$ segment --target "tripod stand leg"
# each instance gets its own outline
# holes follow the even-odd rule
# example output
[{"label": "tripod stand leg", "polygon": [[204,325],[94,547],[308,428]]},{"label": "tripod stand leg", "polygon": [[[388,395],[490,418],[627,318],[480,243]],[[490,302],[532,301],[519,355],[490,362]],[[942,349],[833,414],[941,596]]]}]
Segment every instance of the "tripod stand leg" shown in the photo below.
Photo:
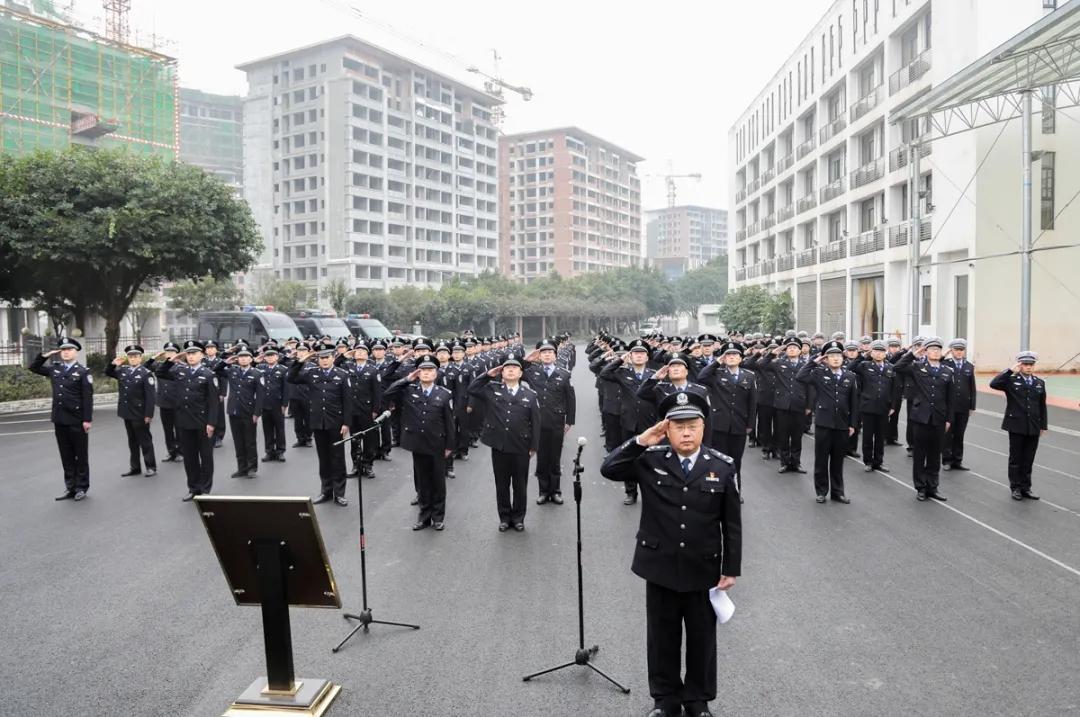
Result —
[{"label": "tripod stand leg", "polygon": [[360,623],[336,646],[332,650],[333,653],[337,653],[355,634],[361,630],[367,630],[367,623]]},{"label": "tripod stand leg", "polygon": [[421,629],[419,625],[403,623],[385,621],[379,620],[371,620],[371,624],[376,624],[392,626],[397,626],[409,628],[415,630]]},{"label": "tripod stand leg", "polygon": [[621,690],[625,694],[630,694],[630,689],[622,685],[605,673],[590,663],[586,663],[586,666],[607,680]]},{"label": "tripod stand leg", "polygon": [[540,676],[573,666],[577,664],[576,660],[571,662],[528,675],[523,678],[523,681],[528,681],[536,677]]}]

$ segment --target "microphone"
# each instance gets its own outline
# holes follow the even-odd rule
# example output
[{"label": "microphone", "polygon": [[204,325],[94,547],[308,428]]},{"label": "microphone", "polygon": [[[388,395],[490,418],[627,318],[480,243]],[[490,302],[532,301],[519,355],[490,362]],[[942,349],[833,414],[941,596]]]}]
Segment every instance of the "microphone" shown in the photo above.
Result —
[{"label": "microphone", "polygon": [[583,436],[580,436],[577,442],[580,448],[586,445],[587,445],[587,438]]},{"label": "microphone", "polygon": [[391,416],[392,411],[386,410],[374,419],[373,423],[378,424],[382,422]]},{"label": "microphone", "polygon": [[577,440],[578,447],[576,456],[574,460],[575,464],[579,463],[582,453],[584,447],[587,443],[587,439],[583,436],[579,436]]}]

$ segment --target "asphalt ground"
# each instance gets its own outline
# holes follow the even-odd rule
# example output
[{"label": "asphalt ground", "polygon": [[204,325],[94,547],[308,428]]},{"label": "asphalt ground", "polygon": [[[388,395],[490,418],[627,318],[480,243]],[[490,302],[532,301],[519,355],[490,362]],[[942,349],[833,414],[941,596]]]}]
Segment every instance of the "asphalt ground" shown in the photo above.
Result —
[{"label": "asphalt ground", "polygon": [[[744,470],[744,574],[730,593],[737,607],[733,621],[718,628],[720,697],[712,704],[717,715],[1056,715],[1080,712],[1080,415],[1052,409],[1054,431],[1042,440],[1033,479],[1042,502],[1011,501],[1005,475],[1007,443],[996,416],[1004,401],[983,395],[967,434],[968,473],[942,473],[945,504],[915,501],[904,448],[887,449],[888,473],[864,473],[856,460],[846,464],[849,505],[815,504],[811,475],[776,474],[777,465],[748,448]],[[488,449],[475,449],[449,486],[447,529],[414,532],[409,454],[395,449],[392,463],[376,463],[377,479],[364,481],[370,601],[377,619],[420,623],[420,632],[375,625],[335,655],[330,650],[350,628],[339,610],[292,609],[297,675],[330,678],[344,687],[331,715],[643,715],[651,707],[645,664],[644,583],[629,571],[639,508],[622,506],[622,487],[598,476],[603,450],[592,377],[580,361],[574,376],[581,410],[563,457],[567,478],[575,437],[586,435],[583,484],[586,642],[602,646],[595,665],[632,689],[628,696],[580,666],[523,684],[524,674],[573,659],[577,643],[574,507],[568,482],[563,506],[529,504],[525,533],[498,533]],[[157,477],[119,478],[127,466],[124,429],[111,408],[102,408],[91,431],[91,492],[84,503],[53,502],[64,486],[47,411],[0,416],[0,672],[4,677],[1,715],[217,715],[265,669],[259,609],[235,607],[194,507],[178,501],[185,491],[182,465],[161,463]],[[308,495],[317,492],[314,449],[289,449],[286,464],[268,464],[255,480],[235,480],[231,438],[216,456],[215,495]],[[355,478],[349,480],[350,507],[319,505],[317,515],[347,610],[361,607]],[[813,439],[805,438],[803,464],[812,469]]]}]

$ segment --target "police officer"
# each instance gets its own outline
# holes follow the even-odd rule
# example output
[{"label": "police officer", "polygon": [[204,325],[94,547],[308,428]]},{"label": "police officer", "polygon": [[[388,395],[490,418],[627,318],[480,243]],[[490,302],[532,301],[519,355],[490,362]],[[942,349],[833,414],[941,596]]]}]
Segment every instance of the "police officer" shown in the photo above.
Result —
[{"label": "police officer", "polygon": [[[382,382],[379,371],[368,359],[369,349],[364,343],[359,343],[345,355],[352,359],[339,366],[350,373],[352,396],[352,415],[350,421],[351,432],[355,434],[372,427],[383,400]],[[350,450],[353,465],[353,474],[359,477],[369,479],[374,478],[373,464],[379,443],[377,428],[353,438]]]},{"label": "police officer", "polygon": [[[709,598],[709,588],[731,589],[741,571],[741,512],[732,458],[703,445],[704,417],[709,408],[703,396],[683,391],[666,396],[659,409],[665,419],[620,446],[605,459],[600,473],[611,480],[636,482],[640,487],[642,507],[632,571],[646,581],[647,656],[650,693],[656,705],[649,717],[674,717],[684,714],[694,717],[712,717],[707,704],[716,697],[716,617]],[[686,625],[685,678],[680,674],[682,633]]]},{"label": "police officer", "polygon": [[740,343],[729,341],[721,346],[721,362],[711,362],[698,375],[698,382],[708,388],[712,419],[712,438],[711,447],[732,458],[741,497],[741,469],[747,438],[755,423],[757,408],[756,378],[755,373],[740,367],[745,349]]},{"label": "police officer", "polygon": [[535,351],[526,357],[527,367],[524,372],[524,379],[537,394],[541,411],[540,436],[535,471],[539,492],[536,503],[541,506],[549,501],[560,505],[564,503],[561,493],[561,459],[565,435],[576,422],[576,396],[569,371],[556,365],[557,348],[551,340],[537,342]]},{"label": "police officer", "polygon": [[[218,380],[219,407],[213,440],[213,447],[218,448],[222,446],[226,431],[226,420],[227,412],[225,403],[230,383],[226,380]],[[220,346],[214,340],[206,340],[204,344],[205,355],[203,360],[207,367],[216,373],[218,368],[224,364],[224,358],[219,355]],[[245,340],[240,339],[239,343],[247,344]]]},{"label": "police officer", "polygon": [[[895,391],[888,422],[886,437],[886,445],[899,446],[898,435],[898,424],[903,401],[904,379],[901,375],[895,378]],[[892,338],[887,341],[887,348],[885,360],[890,364],[894,365],[901,358],[904,352],[901,348],[903,343],[897,338]]]},{"label": "police officer", "polygon": [[[654,373],[647,365],[650,355],[649,348],[644,340],[638,338],[627,345],[628,350],[621,359],[613,358],[600,370],[599,379],[619,385],[619,409],[621,436],[623,441],[645,430],[656,422],[656,406],[649,401],[638,398],[638,390]],[[629,481],[625,485],[624,505],[632,505],[638,501],[637,482]]]},{"label": "police officer", "polygon": [[850,439],[858,421],[858,388],[855,374],[844,368],[843,343],[837,339],[824,344],[821,352],[814,360],[803,365],[798,374],[798,380],[815,387],[815,490],[817,503],[824,503],[828,495],[834,501],[844,504],[851,503],[844,490],[843,467]]},{"label": "police officer", "polygon": [[[176,430],[176,417],[178,405],[177,387],[173,381],[157,381],[157,389],[156,404],[159,409],[166,453],[163,462],[178,462],[182,460],[182,456]],[[163,351],[157,355],[169,361],[180,352],[180,346],[173,342],[166,342],[163,346]],[[144,363],[153,374],[159,365],[153,356]]]},{"label": "police officer", "polygon": [[[310,425],[310,409],[309,388],[307,384],[289,382],[289,414],[293,419],[295,441],[292,447],[312,447],[312,433]],[[311,354],[311,345],[305,342],[298,342],[293,356],[290,361],[289,368],[298,363],[303,363]]]},{"label": "police officer", "polygon": [[421,530],[429,526],[440,532],[445,526],[447,473],[445,461],[451,455],[456,442],[453,414],[453,396],[450,390],[437,384],[439,364],[431,355],[425,355],[417,361],[412,372],[398,380],[386,389],[384,398],[398,406],[401,413],[401,447],[412,453],[414,481],[418,496],[419,514],[412,530]]},{"label": "police officer", "polygon": [[263,462],[284,462],[286,448],[285,425],[285,416],[289,402],[289,385],[286,379],[288,369],[280,361],[279,348],[272,342],[263,347],[261,354],[256,360],[264,381],[263,388],[264,395],[262,421],[264,444]]},{"label": "police officer", "polygon": [[219,376],[218,380],[229,384],[226,408],[232,433],[237,465],[237,470],[232,474],[231,478],[257,478],[258,461],[257,444],[257,424],[263,413],[265,380],[262,373],[252,365],[254,356],[246,343],[239,343],[230,350],[231,355],[217,363],[214,372]]},{"label": "police officer", "polygon": [[1032,492],[1032,468],[1040,437],[1048,431],[1047,399],[1045,381],[1033,374],[1038,355],[1031,351],[1023,351],[1016,355],[1016,362],[1011,369],[1006,369],[991,380],[990,387],[1005,393],[1007,404],[1001,428],[1009,433],[1008,473],[1011,495],[1014,500],[1039,500],[1039,496]]},{"label": "police officer", "polygon": [[[664,366],[643,382],[638,391],[638,397],[659,406],[668,395],[679,392],[689,392],[697,394],[708,400],[709,391],[706,387],[700,384],[689,380],[688,376],[690,360],[687,355],[680,353],[672,353]],[[707,445],[711,440],[711,411],[705,416],[705,441]]]},{"label": "police officer", "polygon": [[776,415],[774,403],[775,399],[775,379],[772,373],[758,371],[758,365],[764,356],[779,347],[779,343],[775,338],[761,339],[758,347],[744,361],[746,368],[752,370],[756,378],[757,419],[755,436],[757,444],[762,448],[762,459],[769,460],[778,457],[775,424]]},{"label": "police officer", "polygon": [[620,412],[621,404],[621,391],[619,383],[603,380],[599,376],[601,370],[614,358],[622,359],[625,352],[618,342],[610,343],[604,341],[597,348],[589,362],[589,370],[597,376],[595,383],[598,393],[602,430],[604,438],[605,450],[609,452],[615,449],[622,441],[622,433]]},{"label": "police officer", "polygon": [[473,379],[468,390],[470,395],[485,404],[485,420],[481,440],[491,448],[496,490],[497,508],[500,520],[498,530],[505,533],[511,525],[517,531],[523,531],[527,504],[527,485],[530,459],[539,449],[541,421],[541,412],[536,391],[521,383],[522,365],[517,358],[509,357],[500,365],[496,366]]},{"label": "police officer", "polygon": [[950,430],[945,438],[942,454],[942,466],[945,471],[954,470],[965,471],[969,469],[963,464],[965,434],[970,415],[975,411],[977,394],[974,365],[966,359],[967,341],[961,338],[955,338],[949,344],[949,353],[942,361],[953,369],[953,411]]},{"label": "police officer", "polygon": [[[58,348],[37,356],[29,367],[30,372],[50,378],[52,386],[52,400],[51,415],[64,473],[65,492],[55,500],[84,500],[89,489],[88,434],[91,428],[93,408],[93,379],[89,369],[78,362],[77,357],[82,345],[76,340],[69,338],[59,338]],[[50,362],[46,365],[47,360],[59,354],[59,360]]]},{"label": "police officer", "polygon": [[[780,463],[779,474],[791,471],[806,474],[806,470],[801,465],[802,438],[805,425],[805,419],[810,403],[808,385],[797,380],[798,371],[805,361],[802,357],[802,342],[796,335],[785,338],[782,346],[760,355],[754,366],[758,373],[772,376],[773,406],[775,414],[776,438]],[[777,358],[782,350],[784,355]]]},{"label": "police officer", "polygon": [[176,425],[177,438],[183,455],[188,491],[181,501],[188,502],[198,495],[209,494],[212,490],[214,469],[213,452],[213,439],[220,403],[217,377],[204,363],[203,344],[195,339],[184,342],[182,352],[162,361],[167,352],[162,352],[155,356],[156,376],[163,383],[173,383],[177,398]]},{"label": "police officer", "polygon": [[917,492],[917,500],[924,501],[929,498],[942,501],[947,499],[939,493],[939,472],[943,443],[951,425],[954,397],[952,368],[941,362],[943,343],[939,336],[925,339],[923,346],[908,351],[897,363],[895,367],[897,372],[907,377],[909,384],[909,402],[908,420],[912,427],[913,443],[913,482]]},{"label": "police officer", "polygon": [[[389,385],[391,377],[398,367],[398,360],[387,352],[388,346],[383,340],[376,340],[371,344],[370,353],[370,360],[379,377],[380,383],[383,387]],[[392,429],[389,421],[383,421],[377,434],[376,457],[385,461],[391,461],[390,454],[392,446]],[[377,408],[379,413],[390,408],[381,401]]]},{"label": "police officer", "polygon": [[[469,457],[470,444],[469,439],[468,387],[474,375],[471,364],[466,361],[467,348],[462,341],[455,341],[451,347],[451,362],[447,369],[447,374],[453,377],[452,383],[448,381],[447,388],[451,389],[453,396],[456,444],[454,453],[450,458],[467,461]],[[449,475],[453,475],[452,470]]]},{"label": "police officer", "polygon": [[346,491],[346,469],[343,445],[336,445],[337,440],[349,435],[349,421],[352,415],[351,381],[348,372],[334,366],[336,349],[333,343],[325,342],[317,345],[317,366],[310,364],[311,352],[290,367],[287,377],[288,383],[309,387],[309,421],[318,455],[320,483],[320,493],[312,499],[315,505],[333,500],[340,506],[347,506]]},{"label": "police officer", "polygon": [[862,456],[866,472],[889,470],[883,465],[885,440],[888,428],[888,421],[894,412],[899,390],[895,367],[885,360],[887,347],[885,341],[875,340],[870,343],[870,351],[849,367],[859,377],[860,413],[862,425]]},{"label": "police officer", "polygon": [[156,461],[150,427],[154,413],[156,397],[156,380],[152,372],[142,364],[144,349],[137,345],[128,345],[124,351],[125,355],[115,358],[106,368],[105,374],[118,382],[118,395],[117,414],[124,422],[129,451],[129,470],[121,475],[125,477],[138,475],[142,472],[140,468],[140,451],[146,467],[146,477],[156,475]]}]

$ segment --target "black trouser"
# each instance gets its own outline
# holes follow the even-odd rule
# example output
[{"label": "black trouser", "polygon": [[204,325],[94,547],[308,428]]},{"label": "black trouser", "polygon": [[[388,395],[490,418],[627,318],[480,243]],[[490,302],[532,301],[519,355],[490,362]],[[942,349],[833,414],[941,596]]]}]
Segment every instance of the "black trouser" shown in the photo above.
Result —
[{"label": "black trouser", "polygon": [[400,446],[402,430],[401,425],[401,410],[396,408],[393,412],[389,420],[391,427],[392,441],[391,446]]},{"label": "black trouser", "polygon": [[610,452],[619,446],[623,432],[621,427],[619,414],[615,413],[602,412],[602,424],[604,428],[604,442],[606,451]]},{"label": "black trouser", "polygon": [[167,408],[161,407],[160,412],[161,422],[167,456],[174,457],[180,452],[180,447],[177,434],[177,430],[175,426],[176,412],[176,408]]},{"label": "black trouser", "polygon": [[344,497],[346,490],[346,471],[344,445],[332,445],[340,439],[340,431],[324,429],[313,429],[312,433],[317,451],[319,466],[320,486],[320,495],[329,495],[335,497]]},{"label": "black trouser", "polygon": [[1011,490],[1030,490],[1032,484],[1031,479],[1033,464],[1040,438],[1039,434],[1032,435],[1010,432],[1009,439],[1008,474]]},{"label": "black trouser", "polygon": [[561,458],[564,442],[564,435],[563,424],[556,427],[547,427],[542,425],[540,431],[539,445],[536,464],[536,474],[540,496],[551,496],[561,492]]},{"label": "black trouser", "polygon": [[906,442],[906,447],[911,450],[914,446],[914,423],[911,419],[911,402],[907,400],[906,427],[906,434],[905,438]]},{"label": "black trouser", "polygon": [[88,440],[88,435],[81,424],[68,425],[54,424],[54,430],[62,463],[65,485],[68,492],[73,493],[77,491],[89,491]]},{"label": "black trouser", "polygon": [[[615,448],[635,437],[646,430],[648,426],[643,427],[639,429],[638,428],[628,429],[621,426],[620,423],[619,432],[620,440],[615,443]],[[636,497],[638,494],[638,485],[636,480],[624,481],[624,488],[626,495]]]},{"label": "black trouser", "polygon": [[[522,523],[526,514],[528,473],[530,458],[529,453],[511,453],[492,448],[492,461],[495,480],[497,506],[500,522],[513,524]],[[511,498],[511,488],[513,493]]]},{"label": "black trouser", "polygon": [[389,420],[385,420],[380,424],[380,428],[377,433],[378,437],[378,455],[385,457],[390,454],[392,446],[392,429]]},{"label": "black trouser", "polygon": [[937,491],[939,484],[939,476],[942,446],[945,439],[944,425],[934,425],[909,422],[913,432],[913,479],[914,487],[920,491]]},{"label": "black trouser", "polygon": [[812,411],[808,413],[804,412],[803,429],[804,433],[808,433],[811,431],[813,423],[813,413]]},{"label": "black trouser", "polygon": [[737,489],[742,490],[741,477],[741,470],[743,455],[745,451],[747,437],[746,433],[723,433],[714,431],[712,434],[711,447],[732,458],[736,474]]},{"label": "black trouser", "polygon": [[857,425],[853,434],[849,438],[848,443],[847,452],[853,454],[858,452],[861,425]]},{"label": "black trouser", "polygon": [[237,462],[237,470],[241,472],[256,472],[258,465],[258,458],[256,437],[257,429],[252,416],[243,415],[239,416],[230,416],[229,421],[233,435],[234,450]]},{"label": "black trouser", "polygon": [[800,410],[777,409],[775,417],[777,441],[781,465],[793,467],[800,465],[805,412]]},{"label": "black trouser", "polygon": [[419,499],[419,511],[418,522],[443,522],[445,518],[446,500],[446,465],[443,455],[424,454],[412,452],[412,460],[414,477]]},{"label": "black trouser", "polygon": [[309,443],[312,437],[312,433],[309,425],[310,407],[306,399],[301,398],[290,400],[289,407],[290,414],[293,418],[294,424],[294,432],[297,442],[302,443]]},{"label": "black trouser", "polygon": [[875,467],[883,465],[885,438],[888,426],[888,416],[884,414],[862,413],[862,456],[864,464]]},{"label": "black trouser", "polygon": [[156,460],[149,425],[142,418],[134,420],[125,419],[124,423],[128,441],[129,453],[129,466],[131,471],[138,471],[140,467],[140,450],[147,469],[156,469]]},{"label": "black trouser", "polygon": [[265,452],[272,456],[283,457],[286,450],[285,417],[280,406],[275,405],[271,408],[262,410],[262,428]]},{"label": "black trouser", "polygon": [[898,442],[898,438],[899,434],[898,427],[901,405],[896,405],[892,414],[888,419],[888,425],[886,435],[886,440],[889,442]]},{"label": "black trouser", "polygon": [[775,410],[772,405],[758,405],[757,414],[757,440],[763,449],[771,452],[775,452],[776,444],[774,433],[774,426]]},{"label": "black trouser", "polygon": [[219,405],[213,438],[214,442],[221,442],[225,438],[226,432],[226,418],[227,414],[226,407],[226,397],[218,395]]},{"label": "black trouser", "polygon": [[[717,681],[716,616],[711,604],[708,591],[678,592],[648,581],[646,585],[646,609],[648,674],[650,693],[656,703],[670,714],[679,714],[681,705],[696,702],[707,702],[716,698]],[[686,666],[685,683],[680,672],[682,657],[682,636],[684,624],[686,635],[685,662]]]},{"label": "black trouser", "polygon": [[828,428],[817,425],[815,429],[815,460],[814,481],[816,494],[822,496],[831,495],[837,497],[845,495],[843,475],[843,466],[848,447],[849,431],[845,428],[840,429]]},{"label": "black trouser", "polygon": [[359,435],[362,430],[372,427],[374,423],[369,411],[365,410],[359,414],[353,414],[350,429],[355,437],[350,443],[350,452],[354,468],[359,468],[361,472],[367,472],[371,470],[376,454],[378,439],[378,429],[371,430],[366,433]]},{"label": "black trouser", "polygon": [[196,495],[209,494],[212,488],[214,468],[213,451],[213,438],[206,435],[206,427],[195,429],[177,428],[177,436],[184,461],[184,467],[187,479],[188,492]]},{"label": "black trouser", "polygon": [[470,446],[469,425],[469,414],[463,411],[459,413],[455,413],[455,424],[456,428],[455,435],[455,449],[454,456],[459,457],[463,457],[468,455]]},{"label": "black trouser", "polygon": [[968,410],[963,410],[952,414],[950,430],[946,433],[942,450],[942,463],[954,466],[962,464],[964,453],[964,439],[970,414]]}]

